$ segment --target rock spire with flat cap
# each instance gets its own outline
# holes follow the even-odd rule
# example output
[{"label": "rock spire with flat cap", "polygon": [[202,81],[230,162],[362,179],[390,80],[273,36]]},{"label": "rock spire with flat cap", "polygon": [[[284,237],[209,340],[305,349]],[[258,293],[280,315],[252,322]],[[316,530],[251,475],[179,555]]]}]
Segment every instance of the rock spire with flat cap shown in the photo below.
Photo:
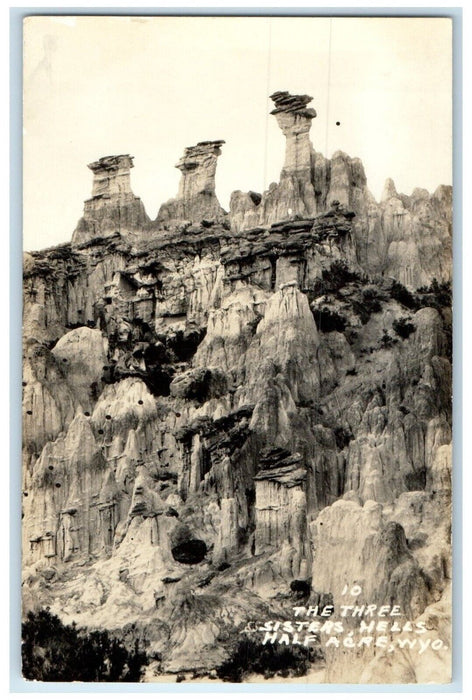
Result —
[{"label": "rock spire with flat cap", "polygon": [[285,91],[277,91],[270,96],[276,106],[271,112],[275,117],[286,139],[285,159],[278,184],[272,183],[267,191],[262,195],[260,203],[255,203],[253,198],[249,198],[247,194],[237,191],[232,194],[230,206],[232,226],[238,230],[255,225],[269,224],[299,216],[303,217],[314,216],[318,211],[313,180],[313,166],[315,155],[309,136],[312,121],[316,116],[316,111],[306,106],[314,99],[308,95],[292,95]]},{"label": "rock spire with flat cap", "polygon": [[312,119],[316,117],[316,111],[306,106],[313,98],[307,95],[291,95],[287,92],[275,92],[270,96],[276,106],[270,113],[276,117],[278,124],[287,140],[284,166],[281,175],[281,180],[285,176],[295,173],[302,173],[306,171],[310,179],[311,167],[311,157],[313,150],[309,137]]},{"label": "rock spire with flat cap", "polygon": [[200,142],[194,146],[185,148],[184,154],[176,165],[182,174],[177,197],[162,205],[157,218],[158,222],[174,222],[189,220],[193,222],[199,222],[203,220],[222,220],[226,214],[220,205],[215,192],[215,179],[217,159],[221,152],[222,140]]},{"label": "rock spire with flat cap", "polygon": [[87,165],[94,175],[91,199],[85,200],[83,217],[79,221],[73,235],[72,242],[76,244],[83,243],[98,237],[108,236],[116,232],[122,233],[143,231],[150,223],[141,200],[132,193],[130,181],[130,170],[133,166],[133,156],[127,155],[107,156]]}]

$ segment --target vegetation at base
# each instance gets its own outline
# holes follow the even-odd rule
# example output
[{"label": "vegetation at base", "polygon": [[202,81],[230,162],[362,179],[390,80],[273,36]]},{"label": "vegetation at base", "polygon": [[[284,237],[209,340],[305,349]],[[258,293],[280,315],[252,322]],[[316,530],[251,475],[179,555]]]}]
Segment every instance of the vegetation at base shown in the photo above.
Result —
[{"label": "vegetation at base", "polygon": [[320,651],[312,647],[294,646],[268,643],[264,645],[261,641],[245,636],[239,640],[230,657],[219,666],[216,670],[217,675],[221,680],[234,683],[240,683],[249,675],[254,673],[262,675],[266,679],[276,676],[287,677],[298,677],[306,675],[312,663],[318,659],[322,658]]},{"label": "vegetation at base", "polygon": [[106,631],[94,631],[89,633],[76,627],[74,623],[70,625],[64,625],[58,617],[45,610],[41,610],[37,613],[29,612],[26,620],[22,625],[22,664],[23,676],[29,680],[61,682],[81,681],[90,682],[138,682],[142,676],[142,667],[148,663],[148,656],[136,640],[131,651],[119,640],[112,636]]}]

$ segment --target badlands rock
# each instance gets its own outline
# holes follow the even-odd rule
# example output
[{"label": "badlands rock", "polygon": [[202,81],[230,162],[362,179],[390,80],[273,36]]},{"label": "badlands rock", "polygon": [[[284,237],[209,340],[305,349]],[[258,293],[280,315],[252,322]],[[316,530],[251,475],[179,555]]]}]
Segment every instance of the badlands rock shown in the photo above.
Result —
[{"label": "badlands rock", "polygon": [[99,330],[86,327],[80,327],[62,336],[51,351],[56,360],[65,369],[65,379],[73,394],[77,399],[84,411],[90,411],[95,400],[101,391],[101,381],[104,366],[107,362],[108,346],[107,340]]},{"label": "badlands rock", "polygon": [[381,275],[394,278],[413,289],[429,285],[434,278],[440,281],[450,280],[452,248],[452,187],[441,186],[431,195],[425,190],[417,189],[409,196],[398,194],[392,180],[387,180],[380,203],[376,202],[369,190],[362,162],[340,151],[335,152],[330,160],[315,151],[309,138],[312,119],[316,116],[316,111],[307,107],[312,98],[280,92],[272,94],[276,107],[272,112],[287,140],[285,161],[278,183],[272,183],[267,191],[259,195],[237,191],[232,194],[230,204],[231,227],[238,232],[297,216],[310,217],[326,211],[334,201],[355,213],[356,217],[353,233],[356,242],[357,260],[368,274]]},{"label": "badlands rock", "polygon": [[141,231],[145,229],[150,222],[140,199],[133,194],[130,183],[130,170],[133,166],[133,158],[128,155],[120,155],[103,157],[88,166],[94,174],[92,197],[84,203],[84,215],[79,221],[73,235],[72,242],[76,245],[98,237],[107,236],[116,232]]},{"label": "badlands rock", "polygon": [[271,97],[275,104],[275,109],[270,113],[276,117],[278,124],[286,138],[285,160],[278,185],[274,184],[259,198],[244,195],[239,191],[232,194],[230,205],[231,224],[234,229],[239,230],[262,224],[268,224],[298,215],[305,217],[313,216],[317,211],[314,185],[311,178],[312,164],[314,153],[309,137],[312,119],[316,117],[316,110],[307,107],[313,98],[306,95],[291,95],[287,92],[276,92]]},{"label": "badlands rock", "polygon": [[225,219],[225,213],[218,201],[215,191],[215,178],[217,162],[224,141],[215,141],[201,142],[194,146],[186,148],[183,156],[176,166],[182,174],[177,197],[162,205],[158,213],[157,222],[162,223],[184,221],[199,222],[203,220],[221,220]]},{"label": "badlands rock", "polygon": [[[450,620],[451,346],[450,278],[451,188],[400,194],[389,180],[378,204],[369,192],[361,162],[338,151],[330,161],[314,151],[308,137],[314,114],[308,97],[275,92],[273,113],[288,142],[280,182],[265,193],[232,194],[230,226],[216,198],[214,174],[222,142],[205,142],[186,150],[178,166],[183,174],[177,198],[161,207],[157,221],[150,224],[129,185],[130,157],[103,158],[94,165],[94,190],[72,244],[26,254],[24,267],[23,486],[24,609],[48,607],[65,622],[114,631],[129,644],[145,639],[149,652],[160,656],[160,674],[193,670],[206,675],[231,655],[250,621],[290,618],[295,600],[332,601],[338,613],[345,583],[362,588],[355,604],[398,603],[405,618],[423,622],[448,645]],[[450,658],[445,649],[423,657],[406,651],[392,656],[367,650],[350,652],[317,646],[324,682],[424,682],[429,663],[436,679],[448,679]]]}]

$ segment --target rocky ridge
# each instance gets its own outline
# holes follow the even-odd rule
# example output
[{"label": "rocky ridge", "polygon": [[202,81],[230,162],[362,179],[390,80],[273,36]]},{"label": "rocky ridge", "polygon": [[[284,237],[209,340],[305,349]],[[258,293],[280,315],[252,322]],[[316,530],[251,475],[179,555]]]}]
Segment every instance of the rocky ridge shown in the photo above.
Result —
[{"label": "rocky ridge", "polygon": [[[431,195],[419,189],[406,198],[389,182],[380,204],[369,195],[361,162],[338,153],[329,161],[314,152],[308,135],[315,112],[307,106],[312,98],[275,92],[273,112],[287,139],[286,161],[278,184],[261,195],[234,193],[228,216],[219,206],[214,189],[214,175],[221,142],[206,142],[186,150],[179,164],[183,174],[178,197],[162,207],[155,222],[150,222],[129,184],[130,156],[109,157],[93,163],[94,190],[70,244],[24,255],[24,378],[23,558],[25,608],[50,606],[64,621],[119,631],[127,638],[142,637],[156,658],[157,673],[212,672],[230,653],[249,620],[281,619],[290,614],[301,589],[309,602],[330,598],[338,610],[345,582],[362,587],[356,603],[398,603],[407,619],[427,619],[429,628],[448,638],[447,597],[450,584],[451,356],[450,273],[451,191],[443,186]],[[394,668],[386,655],[367,648],[348,654],[330,648],[323,663],[326,682],[422,682],[429,679],[426,660],[412,653]],[[448,679],[450,656],[429,651],[439,678]]]}]

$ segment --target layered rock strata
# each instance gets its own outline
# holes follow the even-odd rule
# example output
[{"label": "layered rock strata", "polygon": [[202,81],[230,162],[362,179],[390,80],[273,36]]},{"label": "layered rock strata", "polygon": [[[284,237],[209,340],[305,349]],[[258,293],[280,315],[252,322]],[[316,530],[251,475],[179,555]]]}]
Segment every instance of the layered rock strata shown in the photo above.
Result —
[{"label": "layered rock strata", "polygon": [[215,179],[217,162],[224,140],[200,142],[194,146],[186,148],[184,154],[176,166],[182,173],[177,197],[160,206],[157,222],[162,223],[189,221],[198,223],[203,220],[218,221],[224,220],[226,214],[218,202],[215,190]]},{"label": "layered rock strata", "polygon": [[[281,615],[291,610],[293,590],[305,589],[340,604],[340,580],[361,581],[367,599],[391,596],[413,617],[422,616],[446,591],[450,575],[447,498],[450,465],[445,450],[451,439],[448,316],[435,290],[399,298],[391,281],[368,281],[357,266],[352,214],[338,205],[314,218],[281,223],[235,235],[222,226],[185,228],[134,248],[119,235],[80,246],[30,254],[25,267],[24,520],[25,605],[49,605],[67,621],[115,629],[138,622],[169,672],[189,667],[207,669],[221,662],[227,652],[215,641],[223,631],[235,585],[238,591],[237,619],[272,617],[283,599]],[[326,680],[359,678],[362,667],[374,682],[383,669],[366,653],[357,665],[330,653],[326,657]],[[182,605],[198,617],[188,619],[184,652],[172,611]],[[205,654],[194,640],[207,595],[212,596],[213,623],[200,628]],[[383,530],[390,546],[382,560],[380,540]],[[166,633],[159,620],[174,620]],[[364,543],[369,531],[375,541]]]},{"label": "layered rock strata", "polygon": [[[276,92],[274,113],[287,130],[287,161],[278,191],[259,222],[247,226],[249,208],[232,228],[219,218],[213,180],[219,141],[184,156],[180,204],[163,209],[152,235],[136,226],[95,236],[24,256],[23,608],[48,607],[65,622],[114,631],[131,644],[141,638],[155,659],[146,672],[148,681],[179,672],[207,675],[230,657],[249,622],[291,618],[294,604],[331,601],[338,616],[346,584],[361,588],[353,603],[399,605],[404,620],[420,622],[443,640],[444,650],[392,655],[370,648],[347,651],[317,643],[319,673],[325,682],[425,682],[434,666],[434,681],[447,682],[450,672],[450,639],[451,319],[449,278],[450,190],[442,187],[432,196],[418,190],[409,198],[397,194],[390,182],[380,206],[368,197],[361,164],[339,155],[323,164],[309,148],[310,99]],[[129,160],[101,167],[94,190],[95,203],[129,196]],[[299,215],[276,214],[293,182],[308,183],[303,195],[295,195]],[[367,220],[375,243],[364,246]],[[209,192],[214,214],[202,211]],[[322,176],[324,190],[312,185]]]},{"label": "layered rock strata", "polygon": [[145,230],[150,222],[141,200],[132,193],[130,181],[130,170],[133,166],[133,158],[128,155],[120,155],[103,157],[88,166],[94,174],[93,182],[92,197],[84,202],[84,211],[83,216],[79,221],[72,237],[72,243],[78,244],[86,242],[94,238],[106,236],[114,233],[141,232]]},{"label": "layered rock strata", "polygon": [[290,569],[281,570],[282,574],[289,575],[291,579],[308,579],[311,561],[311,553],[307,535],[307,498],[306,493],[310,488],[307,484],[307,470],[299,453],[291,454],[285,449],[276,448],[267,452],[259,463],[259,469],[254,478],[256,487],[255,496],[255,555],[262,554],[273,548],[277,550],[291,550]]},{"label": "layered rock strata", "polygon": [[450,281],[452,248],[452,188],[441,185],[432,195],[425,190],[417,189],[409,196],[398,194],[392,181],[387,179],[381,201],[377,203],[369,190],[362,161],[337,150],[330,159],[313,149],[309,135],[311,124],[317,112],[307,107],[312,98],[278,91],[271,96],[276,106],[272,112],[286,138],[285,162],[278,183],[272,183],[263,194],[237,191],[232,193],[230,203],[230,221],[233,230],[241,231],[296,217],[306,218],[324,212],[336,201],[344,208],[356,214],[353,234],[356,240],[356,253],[358,261],[367,273],[392,277],[412,289],[428,285],[434,277],[439,281]]},{"label": "layered rock strata", "polygon": [[312,178],[314,152],[309,136],[312,121],[316,116],[316,110],[307,107],[313,98],[306,95],[291,95],[287,92],[276,92],[271,97],[275,104],[275,109],[270,113],[276,117],[278,125],[286,138],[285,160],[278,185],[274,184],[261,196],[256,196],[252,193],[245,194],[239,191],[231,193],[230,214],[232,228],[239,230],[263,224],[264,225],[297,216],[306,217],[313,216],[317,211],[316,198]]}]

